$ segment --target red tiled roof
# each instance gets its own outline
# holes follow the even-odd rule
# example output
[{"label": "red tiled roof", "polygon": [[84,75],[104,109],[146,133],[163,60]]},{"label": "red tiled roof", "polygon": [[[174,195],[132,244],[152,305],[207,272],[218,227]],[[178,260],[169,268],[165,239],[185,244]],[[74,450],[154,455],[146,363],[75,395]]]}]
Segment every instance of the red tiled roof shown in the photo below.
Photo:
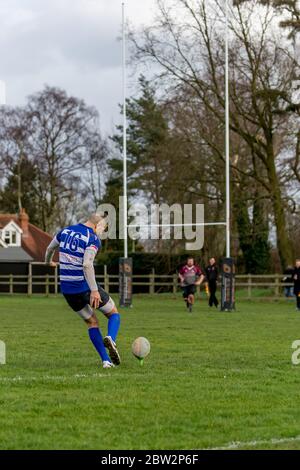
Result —
[{"label": "red tiled roof", "polygon": [[1,229],[5,226],[12,220],[20,225],[18,222],[18,220],[16,214],[0,214],[0,229]]},{"label": "red tiled roof", "polygon": [[[25,238],[22,234],[22,239],[21,246],[35,261],[42,262],[44,261],[45,252],[47,247],[52,240],[52,236],[30,223],[28,225],[28,233]],[[21,226],[17,215],[13,214],[0,214],[0,228],[2,228],[8,224],[12,220],[19,226]],[[54,261],[58,260],[57,254],[54,255]]]}]

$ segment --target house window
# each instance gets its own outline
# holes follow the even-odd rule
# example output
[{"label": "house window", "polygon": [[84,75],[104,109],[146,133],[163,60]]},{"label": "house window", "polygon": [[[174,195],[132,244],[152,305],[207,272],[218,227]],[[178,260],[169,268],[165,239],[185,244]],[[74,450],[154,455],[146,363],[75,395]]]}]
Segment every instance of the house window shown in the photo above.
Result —
[{"label": "house window", "polygon": [[16,231],[10,230],[12,231],[5,231],[4,236],[4,240],[7,245],[16,245],[17,243],[17,236]]},{"label": "house window", "polygon": [[9,231],[5,231],[4,238],[4,240],[6,244],[10,244],[10,233]]}]

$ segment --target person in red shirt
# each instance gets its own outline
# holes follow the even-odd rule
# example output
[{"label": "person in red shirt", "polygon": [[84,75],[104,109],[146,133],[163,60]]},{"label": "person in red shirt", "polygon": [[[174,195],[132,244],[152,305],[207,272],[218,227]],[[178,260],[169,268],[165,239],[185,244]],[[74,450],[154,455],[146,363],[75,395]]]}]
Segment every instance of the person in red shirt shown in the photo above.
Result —
[{"label": "person in red shirt", "polygon": [[181,285],[183,289],[183,297],[187,307],[190,312],[192,311],[192,306],[194,303],[194,296],[197,285],[201,285],[204,279],[204,275],[201,269],[194,261],[194,257],[188,257],[186,264],[179,269],[179,277]]}]

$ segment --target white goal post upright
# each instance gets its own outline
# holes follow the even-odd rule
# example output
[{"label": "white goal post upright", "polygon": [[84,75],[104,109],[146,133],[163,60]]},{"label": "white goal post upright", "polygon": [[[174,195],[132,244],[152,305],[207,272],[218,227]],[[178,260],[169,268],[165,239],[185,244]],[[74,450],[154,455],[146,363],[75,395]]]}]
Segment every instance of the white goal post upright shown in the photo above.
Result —
[{"label": "white goal post upright", "polygon": [[[229,14],[229,0],[225,0],[225,156],[226,208],[226,218],[225,222],[216,222],[188,224],[154,224],[155,227],[198,226],[217,226],[224,225],[226,230],[226,260],[230,259],[231,222],[230,203],[230,140],[229,87],[229,22],[228,18]],[[125,1],[122,4],[122,38],[123,52],[122,56],[123,98],[123,219],[124,257],[125,261],[128,257],[128,208],[127,185],[127,127],[126,104],[126,47],[125,14]],[[139,225],[138,228],[147,227],[151,228],[153,225]],[[231,291],[234,292],[234,284]]]},{"label": "white goal post upright", "polygon": [[123,214],[123,228],[124,250],[124,257],[119,259],[119,305],[123,307],[130,307],[132,304],[132,259],[128,259],[128,208],[127,185],[127,131],[126,98],[127,95],[126,90],[127,83],[126,76],[126,32],[125,9],[125,1],[122,4],[122,77],[123,99],[123,208],[122,206]]},{"label": "white goal post upright", "polygon": [[229,108],[230,104],[229,83],[229,0],[225,0],[225,158],[226,202],[226,258],[223,259],[221,265],[222,276],[221,295],[221,311],[231,311],[235,309],[235,268],[233,259],[230,256],[231,227],[230,198],[230,117]]},{"label": "white goal post upright", "polygon": [[128,232],[127,228],[128,220],[127,186],[127,127],[126,104],[126,42],[125,19],[125,5],[123,1],[122,6],[122,52],[122,72],[123,94],[123,216],[124,256],[125,260],[128,256]]},{"label": "white goal post upright", "polygon": [[230,192],[230,134],[229,98],[229,44],[228,17],[229,9],[228,0],[226,0],[225,23],[225,129],[226,127],[225,136],[225,150],[226,172],[226,257],[230,259]]}]

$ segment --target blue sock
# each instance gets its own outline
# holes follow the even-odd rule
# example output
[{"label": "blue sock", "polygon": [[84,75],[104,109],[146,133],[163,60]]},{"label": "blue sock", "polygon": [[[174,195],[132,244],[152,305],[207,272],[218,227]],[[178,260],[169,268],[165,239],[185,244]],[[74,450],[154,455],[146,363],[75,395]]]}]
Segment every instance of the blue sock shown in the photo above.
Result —
[{"label": "blue sock", "polygon": [[112,341],[116,341],[117,334],[120,326],[120,315],[119,313],[115,313],[111,315],[108,320],[108,336],[112,336],[110,337],[114,340]]},{"label": "blue sock", "polygon": [[93,327],[95,328],[89,328],[88,333],[89,331],[89,337],[98,353],[103,361],[107,361],[111,362],[109,357],[106,351],[106,349],[103,343],[103,339],[100,331],[99,328]]}]

